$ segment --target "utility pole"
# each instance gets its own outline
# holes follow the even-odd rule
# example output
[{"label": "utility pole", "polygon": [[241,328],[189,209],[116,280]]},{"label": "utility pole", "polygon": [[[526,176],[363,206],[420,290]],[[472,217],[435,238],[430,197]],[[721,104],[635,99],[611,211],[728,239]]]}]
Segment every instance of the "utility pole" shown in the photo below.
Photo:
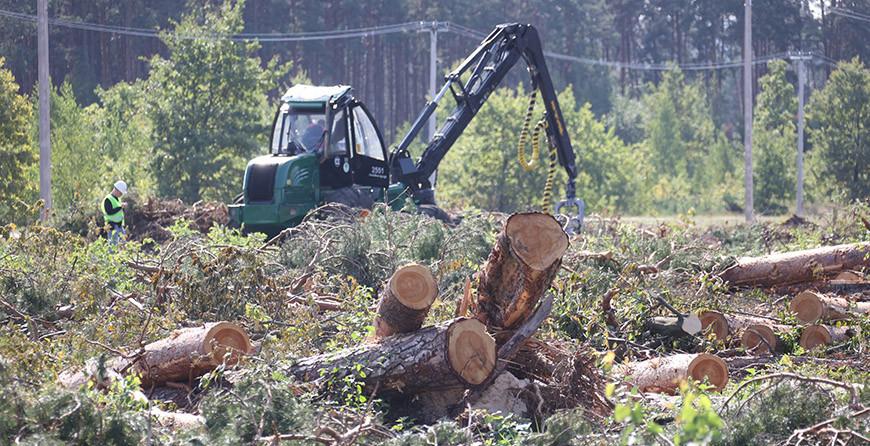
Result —
[{"label": "utility pole", "polygon": [[798,80],[798,112],[797,135],[797,148],[796,161],[797,167],[796,200],[796,208],[795,215],[802,218],[805,216],[804,209],[804,111],[805,95],[804,90],[806,82],[806,69],[805,62],[810,59],[809,55],[801,53],[792,58],[797,62]]},{"label": "utility pole", "polygon": [[38,56],[39,136],[40,156],[39,160],[40,180],[40,196],[44,203],[44,207],[41,213],[41,218],[44,222],[48,217],[52,206],[51,183],[51,156],[50,133],[50,95],[49,72],[48,35],[47,0],[37,0],[38,28]]},{"label": "utility pole", "polygon": [[752,151],[753,100],[752,81],[752,21],[751,16],[752,0],[745,0],[744,23],[744,65],[743,70],[744,82],[744,185],[745,189],[744,210],[746,222],[751,223],[755,221],[754,213]]},{"label": "utility pole", "polygon": [[[437,79],[437,43],[438,31],[440,24],[437,22],[432,22],[430,32],[429,30],[430,38],[429,79],[429,88],[430,98],[434,98],[437,93],[436,87]],[[428,137],[429,141],[434,139],[436,128],[436,117],[434,112],[429,118],[428,127]]]}]

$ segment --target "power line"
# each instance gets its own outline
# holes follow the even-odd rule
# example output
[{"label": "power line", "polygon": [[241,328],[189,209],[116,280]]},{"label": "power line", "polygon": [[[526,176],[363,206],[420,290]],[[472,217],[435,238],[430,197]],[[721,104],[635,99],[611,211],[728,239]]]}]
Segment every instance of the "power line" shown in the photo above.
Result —
[{"label": "power line", "polygon": [[831,14],[838,15],[856,20],[870,23],[870,15],[863,14],[852,10],[836,7],[838,8],[832,8],[830,11]]},{"label": "power line", "polygon": [[[290,33],[242,33],[229,35],[213,34],[188,34],[144,28],[109,25],[56,18],[49,18],[49,24],[56,26],[86,31],[101,32],[140,37],[159,38],[163,36],[185,40],[228,40],[242,42],[283,42],[316,41],[368,37],[388,34],[427,31],[434,26],[443,31],[476,40],[483,40],[488,35],[480,31],[450,22],[440,22],[422,21],[344,30],[321,31]],[[588,65],[637,71],[667,71],[678,68],[684,71],[708,71],[742,67],[742,61],[676,63],[642,63],[622,62],[571,55],[546,51],[545,55],[552,59]],[[34,15],[0,9],[0,16],[18,20],[36,23],[37,19]],[[756,58],[751,62],[755,65],[762,64],[778,59],[788,58],[791,53],[777,53]],[[830,65],[835,64],[830,61],[821,61]]]}]

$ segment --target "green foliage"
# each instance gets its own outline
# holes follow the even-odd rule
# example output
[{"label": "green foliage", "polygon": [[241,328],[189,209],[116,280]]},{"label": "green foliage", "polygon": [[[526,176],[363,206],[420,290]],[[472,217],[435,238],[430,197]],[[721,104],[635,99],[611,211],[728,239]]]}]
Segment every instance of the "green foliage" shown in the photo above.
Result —
[{"label": "green foliage", "polygon": [[[830,417],[833,406],[828,394],[817,387],[786,381],[778,384],[751,399],[733,403],[723,415],[727,427],[721,440],[714,443],[724,445],[765,445],[784,441],[795,429],[812,425]],[[761,383],[757,386],[750,386],[744,394],[748,395],[767,383]]]},{"label": "green foliage", "polygon": [[[454,145],[442,164],[439,173],[439,197],[449,206],[461,208],[474,207],[493,210],[510,211],[533,208],[540,209],[549,160],[548,145],[544,142],[533,171],[527,173],[518,162],[517,146],[522,122],[528,102],[528,94],[520,87],[516,90],[502,88],[492,94],[485,105]],[[579,168],[577,192],[593,208],[625,211],[638,208],[637,200],[642,178],[638,173],[644,159],[624,144],[615,134],[596,118],[588,104],[578,108],[572,89],[568,88],[559,94],[559,101],[574,148]],[[563,169],[557,166],[554,197],[559,200],[564,194],[565,174]],[[542,107],[538,98],[538,114],[533,115],[532,127],[539,120]]]},{"label": "green foliage", "polygon": [[797,110],[797,101],[794,88],[786,79],[787,61],[777,60],[768,64],[769,72],[759,80],[761,90],[758,95],[754,116],[753,139],[756,152],[754,170],[755,200],[756,210],[763,213],[781,214],[788,208],[788,200],[793,199],[795,187],[795,160],[796,134],[794,118]]},{"label": "green foliage", "polygon": [[848,62],[840,62],[823,89],[815,91],[811,98],[809,112],[813,125],[810,129],[810,137],[815,150],[811,157],[817,176],[819,185],[828,187],[832,191],[842,193],[847,200],[864,199],[870,196],[870,72],[858,58]]},{"label": "green foliage", "polygon": [[[227,201],[239,190],[245,163],[266,140],[268,119],[265,93],[275,87],[275,83],[288,72],[289,66],[279,66],[274,59],[263,68],[257,55],[259,43],[211,39],[207,37],[233,35],[243,31],[243,1],[231,2],[219,6],[191,2],[185,17],[172,28],[175,34],[165,33],[160,38],[168,48],[169,58],[153,57],[150,62],[151,72],[147,82],[148,114],[152,122],[153,157],[152,168],[157,180],[157,192],[163,196],[179,197],[189,203],[203,198]],[[189,39],[177,35],[205,37],[201,39]]]},{"label": "green foliage", "polygon": [[24,211],[35,195],[35,184],[24,173],[34,167],[36,162],[35,151],[29,138],[33,118],[32,109],[26,98],[18,94],[19,87],[11,73],[5,66],[5,59],[0,56],[0,222],[10,222],[23,223],[29,217]]},{"label": "green foliage", "polygon": [[692,209],[699,211],[718,211],[726,207],[726,202],[737,186],[735,171],[736,153],[724,134],[714,124],[708,100],[700,83],[690,83],[686,81],[681,71],[677,68],[664,74],[660,84],[651,87],[643,99],[646,114],[644,118],[645,145],[649,152],[648,157],[653,168],[650,174],[650,203],[653,209],[671,213],[688,211]]}]

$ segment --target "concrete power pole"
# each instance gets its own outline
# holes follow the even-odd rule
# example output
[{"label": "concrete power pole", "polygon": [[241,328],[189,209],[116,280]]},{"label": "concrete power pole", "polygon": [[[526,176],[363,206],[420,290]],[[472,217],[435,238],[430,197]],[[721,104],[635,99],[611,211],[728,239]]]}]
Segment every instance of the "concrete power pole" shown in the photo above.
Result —
[{"label": "concrete power pole", "polygon": [[796,209],[795,214],[802,219],[805,215],[804,208],[804,114],[805,94],[804,90],[806,82],[806,69],[805,62],[811,57],[804,54],[800,54],[793,58],[797,61],[798,81],[798,112],[797,135],[797,150],[796,159],[797,167],[796,200]]},{"label": "concrete power pole", "polygon": [[[438,22],[432,22],[432,26],[429,33],[430,35],[429,82],[429,87],[430,99],[435,97],[437,93],[436,87],[437,79],[437,40],[439,24]],[[428,123],[428,138],[430,142],[434,137],[436,129],[436,117],[434,112],[430,117]]]},{"label": "concrete power pole", "polygon": [[38,69],[39,121],[39,136],[40,156],[39,160],[40,178],[40,196],[45,204],[40,218],[44,221],[48,218],[52,206],[51,183],[51,156],[50,133],[50,95],[49,72],[48,35],[47,0],[37,0],[38,28]]},{"label": "concrete power pole", "polygon": [[744,211],[746,222],[750,223],[755,221],[754,213],[753,184],[752,149],[753,102],[752,81],[752,21],[751,16],[752,0],[745,0],[744,29],[744,65],[743,69],[744,79],[744,164],[744,184],[745,190]]}]

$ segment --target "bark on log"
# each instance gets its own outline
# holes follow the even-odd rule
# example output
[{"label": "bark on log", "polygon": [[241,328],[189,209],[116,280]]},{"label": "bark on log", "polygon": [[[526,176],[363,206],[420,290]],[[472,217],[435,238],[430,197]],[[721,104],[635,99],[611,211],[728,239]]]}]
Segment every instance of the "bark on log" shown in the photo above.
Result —
[{"label": "bark on log", "polygon": [[330,379],[339,378],[353,374],[358,364],[363,366],[366,376],[363,380],[368,387],[378,383],[378,389],[406,392],[454,387],[474,387],[484,382],[495,369],[496,361],[496,349],[495,342],[482,323],[475,319],[460,318],[442,325],[427,327],[411,333],[395,335],[381,340],[377,343],[359,345],[336,352],[301,359],[290,368],[291,373],[302,381],[313,381],[321,378],[322,373]]},{"label": "bark on log", "polygon": [[243,355],[250,354],[252,347],[251,342],[245,331],[236,325],[228,322],[216,322],[197,327],[183,328],[174,332],[168,337],[145,346],[145,355],[133,368],[141,374],[143,386],[171,381],[186,381],[204,374],[222,364],[235,365]]},{"label": "bark on log", "polygon": [[735,336],[742,336],[747,328],[754,325],[766,325],[775,323],[772,320],[763,318],[736,314],[726,314],[716,311],[709,310],[699,313],[702,325],[702,331],[710,330],[718,340],[725,341]]},{"label": "bark on log", "polygon": [[720,278],[734,286],[751,286],[770,287],[810,281],[822,276],[833,274],[843,270],[852,269],[858,269],[870,267],[870,242],[830,246],[807,250],[783,253],[775,253],[767,256],[757,257],[746,257],[739,259],[737,263],[721,273]]},{"label": "bark on log", "polygon": [[227,322],[216,322],[197,327],[184,328],[175,331],[168,337],[146,345],[142,357],[137,360],[120,357],[116,357],[106,360],[104,376],[99,376],[97,364],[94,360],[88,361],[82,371],[67,371],[60,374],[57,381],[69,388],[79,387],[90,380],[97,380],[97,386],[105,385],[107,381],[119,377],[119,373],[138,373],[143,387],[162,384],[172,381],[188,381],[215,369],[220,364],[235,365],[243,355],[249,354],[252,350],[252,344],[246,332],[234,324]]},{"label": "bark on log", "polygon": [[512,329],[518,327],[527,319],[551,284],[561,264],[561,259],[568,246],[568,236],[552,216],[539,213],[519,213],[509,217],[493,248],[479,277],[478,296],[476,317],[494,329]]},{"label": "bark on log", "polygon": [[828,321],[847,320],[862,314],[866,314],[870,313],[870,302],[857,302],[852,306],[848,300],[838,297],[826,296],[820,293],[807,290],[796,295],[792,300],[790,304],[790,310],[795,313],[797,318],[803,322],[808,323],[813,323],[821,320]]},{"label": "bark on log", "polygon": [[406,333],[414,331],[421,327],[431,306],[438,294],[437,283],[428,268],[415,264],[400,267],[391,277],[381,294],[374,323],[376,337],[386,337],[398,333]]},{"label": "bark on log", "polygon": [[665,393],[674,393],[681,383],[689,378],[698,381],[707,380],[717,391],[721,391],[728,382],[728,367],[724,361],[717,356],[705,353],[699,354],[679,354],[632,363],[622,367],[621,371],[627,381],[638,388],[642,392]]},{"label": "bark on log", "polygon": [[774,324],[769,322],[759,324],[751,324],[743,330],[740,338],[741,344],[750,354],[763,355],[772,354],[783,350],[784,346],[781,340],[781,335],[793,328],[785,325]]},{"label": "bark on log", "polygon": [[804,349],[809,350],[819,346],[823,346],[845,342],[858,333],[859,328],[845,327],[837,327],[822,325],[810,325],[803,328],[799,343]]}]

